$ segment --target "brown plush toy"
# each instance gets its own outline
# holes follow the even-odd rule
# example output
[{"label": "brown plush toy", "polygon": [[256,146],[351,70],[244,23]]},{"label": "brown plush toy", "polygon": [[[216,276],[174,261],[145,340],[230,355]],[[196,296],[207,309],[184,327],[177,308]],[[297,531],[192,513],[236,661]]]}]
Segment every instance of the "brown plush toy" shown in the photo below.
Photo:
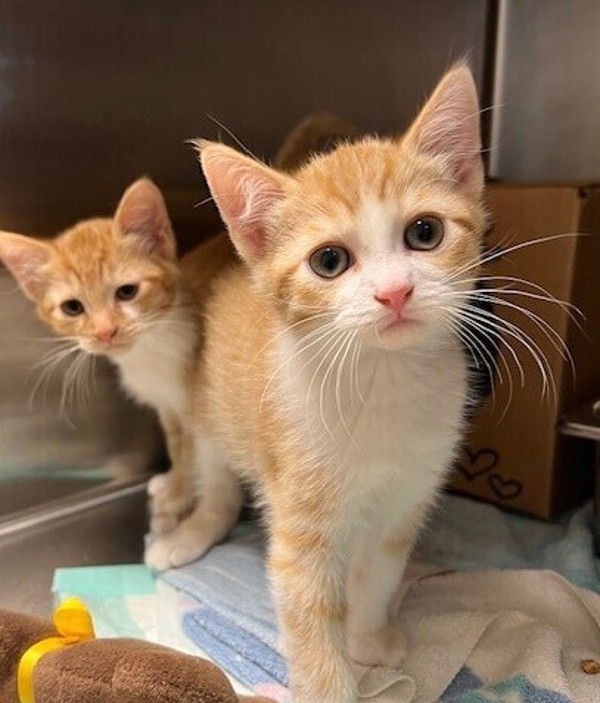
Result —
[{"label": "brown plush toy", "polygon": [[[34,703],[243,703],[274,703],[266,698],[238,696],[221,670],[208,661],[144,641],[131,639],[95,639],[91,638],[44,654],[35,665],[31,677]],[[19,698],[18,685],[18,669],[23,654],[39,641],[61,636],[50,621],[0,610],[0,703],[26,703]]]}]

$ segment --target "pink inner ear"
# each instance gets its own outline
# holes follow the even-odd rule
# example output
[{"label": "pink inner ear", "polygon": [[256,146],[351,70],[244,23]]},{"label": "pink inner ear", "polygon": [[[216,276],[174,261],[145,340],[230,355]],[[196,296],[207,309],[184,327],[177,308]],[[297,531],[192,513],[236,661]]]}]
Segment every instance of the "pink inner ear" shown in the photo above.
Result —
[{"label": "pink inner ear", "polygon": [[479,107],[476,89],[471,73],[466,66],[459,66],[448,73],[441,82],[415,122],[406,138],[415,141],[418,150],[431,155],[444,158],[452,169],[454,177],[464,186],[480,190],[483,186],[483,171],[481,157],[481,148]]},{"label": "pink inner ear", "polygon": [[22,290],[32,299],[38,298],[45,289],[45,277],[42,269],[50,261],[50,249],[48,245],[28,237],[9,233],[0,233],[0,258],[14,276]]},{"label": "pink inner ear", "polygon": [[216,144],[202,148],[201,159],[203,170],[210,189],[231,237],[243,257],[255,258],[264,252],[268,244],[267,237],[268,222],[273,206],[285,196],[285,176],[227,147]]},{"label": "pink inner ear", "polygon": [[115,215],[115,222],[122,234],[134,236],[141,244],[148,253],[155,252],[166,258],[176,258],[176,243],[164,200],[158,188],[149,179],[140,179],[127,189],[121,200]]}]

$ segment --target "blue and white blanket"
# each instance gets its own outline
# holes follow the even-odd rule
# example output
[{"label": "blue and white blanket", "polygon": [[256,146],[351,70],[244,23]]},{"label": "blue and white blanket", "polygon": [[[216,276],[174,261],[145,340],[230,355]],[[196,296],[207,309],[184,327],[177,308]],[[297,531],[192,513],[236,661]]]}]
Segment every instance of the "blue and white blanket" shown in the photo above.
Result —
[{"label": "blue and white blanket", "polygon": [[[586,506],[561,523],[549,524],[505,514],[490,506],[453,496],[447,499],[416,551],[396,620],[409,640],[408,656],[394,669],[356,669],[361,697],[377,703],[600,703],[600,674],[589,673],[600,667],[600,561],[593,556],[591,533],[591,506]],[[162,579],[177,590],[176,605],[184,632],[200,649],[248,688],[279,701],[289,701],[286,664],[279,647],[277,628],[264,565],[264,543],[259,530],[246,524],[238,528],[229,542],[214,549],[198,562],[162,575]]]},{"label": "blue and white blanket", "polygon": [[[357,670],[362,695],[377,701],[412,702],[477,703],[496,701],[537,703],[600,702],[600,675],[585,674],[581,661],[600,661],[600,596],[575,586],[600,592],[600,563],[593,555],[590,529],[591,509],[586,507],[561,524],[549,524],[507,515],[492,507],[461,498],[448,498],[415,554],[413,573],[436,574],[413,579],[402,601],[397,619],[409,640],[409,653],[396,670]],[[166,573],[163,578],[198,604],[182,618],[186,634],[227,670],[255,691],[286,701],[287,679],[285,661],[278,647],[278,634],[264,566],[264,545],[259,531],[243,527],[229,543],[212,550],[205,558],[192,565]]]}]

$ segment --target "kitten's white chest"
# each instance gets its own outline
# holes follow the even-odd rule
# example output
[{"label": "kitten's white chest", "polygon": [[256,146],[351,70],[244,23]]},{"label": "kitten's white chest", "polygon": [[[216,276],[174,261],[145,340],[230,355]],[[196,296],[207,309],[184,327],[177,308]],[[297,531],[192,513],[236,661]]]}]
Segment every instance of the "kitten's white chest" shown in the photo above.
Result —
[{"label": "kitten's white chest", "polygon": [[463,352],[457,345],[449,345],[444,351],[417,354],[364,349],[358,365],[330,373],[309,368],[292,370],[285,378],[290,407],[315,453],[322,454],[332,469],[341,471],[357,494],[369,494],[383,487],[396,487],[405,492],[423,492],[436,485],[445,471],[461,432],[463,411],[467,390],[467,372]]},{"label": "kitten's white chest", "polygon": [[[366,487],[380,480],[386,482],[391,475],[409,486],[415,481],[426,482],[430,476],[434,481],[445,468],[460,434],[466,389],[466,370],[462,351],[455,349],[440,357],[421,358],[389,353],[374,373],[362,407],[355,411],[355,421],[351,442],[357,450],[349,455],[348,465],[359,483]],[[365,475],[363,468],[365,461],[371,469],[369,475]]]},{"label": "kitten's white chest", "polygon": [[195,334],[191,321],[173,320],[171,316],[158,323],[138,340],[133,348],[116,360],[120,370],[123,385],[138,401],[150,405],[160,412],[174,413],[180,418],[184,418],[188,412],[189,402],[189,374],[194,345]]}]

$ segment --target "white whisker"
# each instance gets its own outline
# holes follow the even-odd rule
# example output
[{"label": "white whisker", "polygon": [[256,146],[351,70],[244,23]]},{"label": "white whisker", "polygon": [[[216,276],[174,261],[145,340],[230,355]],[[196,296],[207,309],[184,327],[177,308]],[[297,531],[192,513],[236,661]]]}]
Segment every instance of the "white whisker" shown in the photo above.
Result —
[{"label": "white whisker", "polygon": [[570,233],[562,233],[543,237],[519,243],[487,255],[482,256],[476,264],[462,266],[452,272],[450,276],[446,277],[445,282],[451,282],[459,276],[477,266],[481,266],[504,256],[515,251],[528,247],[563,239],[585,236],[586,233],[576,232]]},{"label": "white whisker", "polygon": [[[284,368],[289,368],[290,363],[307,350],[319,344],[325,339],[335,333],[336,329],[333,324],[329,324],[312,331],[299,340],[296,344],[302,344],[299,348],[295,350],[291,356],[285,358],[283,362],[273,371],[264,386],[259,403],[259,414],[262,410],[263,404],[271,386],[277,377]],[[304,364],[303,368],[320,354],[321,348],[319,348],[315,354]]]},{"label": "white whisker", "polygon": [[[313,385],[317,378],[321,369],[331,354],[335,352],[338,343],[344,334],[344,331],[336,330],[330,345],[325,351],[324,355],[318,363],[314,371],[307,388],[305,402],[305,410],[308,417],[307,409],[310,401],[311,392]],[[323,412],[323,385],[327,376],[327,372],[322,380],[319,396],[319,413],[322,424],[325,430],[330,437],[334,440],[334,436],[327,422]]]},{"label": "white whisker", "polygon": [[494,327],[515,339],[528,350],[532,358],[538,367],[542,378],[542,398],[549,392],[553,393],[556,400],[557,396],[557,391],[554,377],[552,372],[552,368],[542,350],[537,343],[529,335],[512,323],[495,315],[491,316],[478,308],[474,308],[470,305],[470,309],[461,308],[460,315],[471,321],[476,321],[484,324],[491,324],[492,318]]}]

